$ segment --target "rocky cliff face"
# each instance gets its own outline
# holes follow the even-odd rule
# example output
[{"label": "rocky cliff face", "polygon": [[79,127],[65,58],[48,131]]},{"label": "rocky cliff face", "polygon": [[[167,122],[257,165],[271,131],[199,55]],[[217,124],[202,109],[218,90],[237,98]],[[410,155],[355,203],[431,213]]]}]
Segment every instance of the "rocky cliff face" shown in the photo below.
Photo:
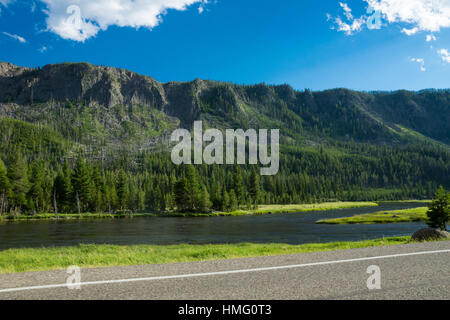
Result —
[{"label": "rocky cliff face", "polygon": [[41,69],[22,69],[5,64],[1,67],[0,92],[0,98],[2,102],[10,101],[20,104],[31,104],[52,101],[65,101],[95,103],[108,107],[118,104],[147,104],[155,106],[163,104],[163,98],[162,87],[154,80],[125,70],[110,68],[95,67],[86,63],[74,64],[48,65]]},{"label": "rocky cliff face", "polygon": [[128,107],[138,105],[156,109],[178,118],[183,126],[189,127],[192,122],[200,116],[200,97],[212,84],[207,81],[197,80],[186,83],[179,83],[175,82],[164,84],[157,82],[153,78],[122,69],[94,66],[87,63],[68,63],[56,65],[48,65],[40,69],[21,68],[8,63],[0,63],[0,103],[14,103],[20,105],[29,105],[47,103],[63,103],[67,102],[76,103],[82,103],[89,106],[98,105],[110,108],[119,105]]},{"label": "rocky cliff face", "polygon": [[14,65],[10,63],[0,62],[0,77],[5,78],[9,78],[13,77],[18,76],[24,72],[28,71],[31,69],[19,67]]}]

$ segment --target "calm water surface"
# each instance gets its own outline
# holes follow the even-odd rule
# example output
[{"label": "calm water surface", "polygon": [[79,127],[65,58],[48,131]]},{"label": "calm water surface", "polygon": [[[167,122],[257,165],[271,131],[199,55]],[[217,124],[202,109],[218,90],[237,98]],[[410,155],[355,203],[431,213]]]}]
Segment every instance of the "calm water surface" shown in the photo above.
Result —
[{"label": "calm water surface", "polygon": [[411,235],[420,228],[425,227],[424,223],[408,223],[377,225],[319,225],[314,223],[319,219],[346,217],[364,213],[418,207],[425,206],[419,203],[384,203],[377,207],[346,209],[305,213],[296,213],[254,216],[232,217],[184,218],[143,218],[108,220],[72,221],[52,221],[18,222],[0,224],[0,250],[23,247],[60,246],[76,245],[80,243],[91,244],[114,244],[121,245],[144,244],[178,244],[182,243],[199,244],[239,243],[247,242],[256,243],[280,243],[297,244],[321,242],[352,241],[393,236]]}]

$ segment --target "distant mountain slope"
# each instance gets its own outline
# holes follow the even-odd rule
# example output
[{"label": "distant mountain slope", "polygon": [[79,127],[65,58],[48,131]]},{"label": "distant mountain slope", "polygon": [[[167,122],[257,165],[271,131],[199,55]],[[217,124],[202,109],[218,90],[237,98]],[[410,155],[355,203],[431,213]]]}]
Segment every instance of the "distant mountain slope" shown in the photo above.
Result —
[{"label": "distant mountain slope", "polygon": [[355,141],[378,145],[433,144],[442,144],[448,149],[450,142],[450,90],[411,92],[406,91],[369,93],[338,89],[320,92],[296,91],[287,85],[275,86],[259,85],[243,86],[219,82],[199,80],[183,83],[173,82],[164,84],[127,70],[96,66],[85,63],[49,65],[39,69],[21,68],[8,63],[0,63],[0,116],[46,126],[77,144],[111,150],[118,148],[128,148],[133,151],[149,148],[162,140],[166,140],[173,129],[180,126],[190,128],[194,120],[203,119],[207,125],[222,128],[281,128],[282,144],[291,145],[314,145],[318,143]]}]

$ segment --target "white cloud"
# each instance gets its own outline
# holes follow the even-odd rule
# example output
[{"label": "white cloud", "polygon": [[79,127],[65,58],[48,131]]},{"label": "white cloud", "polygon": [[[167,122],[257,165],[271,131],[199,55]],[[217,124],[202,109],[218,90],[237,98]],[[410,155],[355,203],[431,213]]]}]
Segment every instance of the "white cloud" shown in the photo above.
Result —
[{"label": "white cloud", "polygon": [[432,34],[428,35],[426,37],[426,42],[436,41],[437,40],[436,36],[435,36]]},{"label": "white cloud", "polygon": [[341,7],[342,7],[344,11],[344,15],[346,16],[348,20],[353,20],[352,10],[349,7],[346,3],[343,3],[341,2],[339,3]]},{"label": "white cloud", "polygon": [[344,22],[340,17],[336,17],[338,18],[335,18],[335,23],[337,24],[338,30],[339,31],[345,32],[345,34],[349,35],[353,35],[353,34],[362,30],[362,27],[365,22],[364,18],[355,19],[353,20],[349,23]]},{"label": "white cloud", "polygon": [[413,35],[419,32],[419,28],[415,27],[411,29],[404,28],[402,29],[402,33],[403,33],[409,36]]},{"label": "white cloud", "polygon": [[3,32],[3,34],[7,36],[16,40],[17,40],[22,43],[26,43],[27,42],[24,38],[20,36],[15,34],[11,34],[7,32]]},{"label": "white cloud", "polygon": [[442,50],[438,50],[438,53],[441,57],[442,61],[446,63],[450,63],[450,52],[446,49],[440,49]]},{"label": "white cloud", "polygon": [[420,70],[423,72],[427,71],[426,70],[425,66],[425,62],[424,59],[420,58],[413,58],[409,61],[419,63],[420,65]]},{"label": "white cloud", "polygon": [[[361,31],[364,23],[366,23],[366,18],[363,16],[357,19],[354,18],[351,8],[345,3],[339,1],[339,4],[343,10],[347,21],[342,20],[341,16],[334,18],[327,12],[327,21],[333,20],[333,21],[337,27],[337,30],[343,32],[347,35],[352,35],[357,32]],[[331,29],[335,29],[334,25]]]},{"label": "white cloud", "polygon": [[410,29],[404,29],[404,33],[411,35],[421,31],[438,32],[443,28],[450,28],[450,0],[363,0],[365,1],[376,10],[380,11],[389,23],[405,23],[410,25]]},{"label": "white cloud", "polygon": [[[445,28],[450,28],[450,0],[361,0],[367,3],[369,16],[363,15],[358,19],[354,18],[351,8],[345,3],[339,2],[340,7],[343,9],[343,13],[348,21],[344,22],[342,18],[338,17],[333,19],[339,30],[344,32],[349,35],[362,30],[365,23],[371,20],[370,13],[375,12],[381,18],[389,24],[398,23],[403,25],[401,31],[410,37],[420,32],[431,32],[436,33]],[[430,35],[427,41],[435,41],[434,35]],[[369,26],[369,29],[376,29]],[[327,20],[331,20],[330,15]]]},{"label": "white cloud", "polygon": [[39,49],[37,50],[41,53],[43,53],[45,52],[49,49],[45,46],[43,46]]},{"label": "white cloud", "polygon": [[83,42],[88,39],[97,35],[100,30],[105,30],[111,26],[127,27],[138,28],[143,27],[151,29],[161,23],[163,15],[170,9],[183,11],[191,4],[200,3],[201,7],[200,12],[204,10],[203,5],[208,1],[200,0],[78,0],[75,7],[73,0],[40,0],[47,5],[46,12],[48,16],[47,21],[47,26],[48,30],[57,34],[63,38]]}]

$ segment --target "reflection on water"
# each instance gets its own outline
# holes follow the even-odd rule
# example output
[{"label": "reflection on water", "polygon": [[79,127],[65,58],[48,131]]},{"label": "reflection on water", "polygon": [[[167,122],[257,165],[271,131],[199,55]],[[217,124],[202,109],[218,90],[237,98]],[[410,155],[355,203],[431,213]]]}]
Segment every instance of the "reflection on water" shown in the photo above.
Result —
[{"label": "reflection on water", "polygon": [[346,217],[358,214],[374,212],[384,210],[392,210],[424,206],[419,203],[385,203],[377,207],[347,209],[306,213],[295,213],[257,216],[200,218],[143,218],[108,220],[74,221],[48,221],[8,223],[0,224],[0,250],[23,247],[60,246],[74,245],[82,243],[130,245],[134,244],[174,244],[183,243],[198,244],[221,243],[241,243],[245,242],[260,243],[281,243],[296,244],[320,242],[349,241],[395,236],[410,235],[426,225],[422,223],[408,223],[377,225],[319,225],[314,223],[319,219]]}]

